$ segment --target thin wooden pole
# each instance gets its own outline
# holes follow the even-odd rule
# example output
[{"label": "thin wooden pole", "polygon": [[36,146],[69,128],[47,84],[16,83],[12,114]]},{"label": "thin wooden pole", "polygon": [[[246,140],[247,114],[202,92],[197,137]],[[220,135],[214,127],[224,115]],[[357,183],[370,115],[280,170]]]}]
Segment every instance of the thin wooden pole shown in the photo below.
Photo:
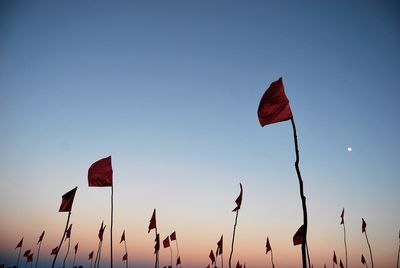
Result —
[{"label": "thin wooden pole", "polygon": [[110,257],[111,264],[111,268],[113,268],[113,183],[111,186],[111,218],[110,235],[110,245],[111,259]]},{"label": "thin wooden pole", "polygon": [[399,232],[399,246],[397,258],[397,268],[399,268],[399,264],[400,252],[400,230]]},{"label": "thin wooden pole", "polygon": [[100,241],[99,252],[99,256],[97,264],[97,268],[99,267],[100,260],[101,256],[102,242],[103,241]]},{"label": "thin wooden pole", "polygon": [[173,247],[169,246],[170,250],[170,258],[171,264],[171,268],[173,267],[172,256],[172,248]]},{"label": "thin wooden pole", "polygon": [[[159,267],[159,250],[157,250],[156,255],[156,257],[155,268]],[[155,227],[156,240],[157,238],[157,233],[158,235],[157,228],[158,227]],[[157,244],[157,241],[156,242]]]},{"label": "thin wooden pole", "polygon": [[344,239],[345,251],[346,264],[346,268],[347,268],[348,264],[347,251],[347,247],[346,236],[346,232],[345,223],[343,220]]},{"label": "thin wooden pole", "polygon": [[20,257],[21,252],[22,248],[22,245],[21,245],[18,256],[17,261],[17,266],[16,264],[17,268],[18,268]]},{"label": "thin wooden pole", "polygon": [[127,249],[126,242],[126,238],[124,239],[125,251],[127,255],[126,264],[126,268],[128,268],[128,258]]},{"label": "thin wooden pole", "polygon": [[374,268],[374,265],[373,260],[371,247],[368,239],[367,232],[365,229],[365,235],[369,249],[370,253],[371,263],[372,268]]},{"label": "thin wooden pole", "polygon": [[36,261],[35,268],[37,268],[37,266],[39,258],[40,251],[42,242],[41,240],[39,244],[38,251]]},{"label": "thin wooden pole", "polygon": [[73,264],[72,267],[74,268],[76,259],[76,251],[74,254]]},{"label": "thin wooden pole", "polygon": [[62,238],[58,247],[58,249],[54,257],[52,265],[52,268],[54,268],[55,263],[59,252],[61,248],[61,246],[64,240],[64,236],[65,237],[69,222],[71,214],[71,211],[69,211],[66,225],[65,230],[64,230]]},{"label": "thin wooden pole", "polygon": [[239,209],[237,211],[236,209],[236,214],[234,226],[233,233],[231,248],[231,250],[229,260],[229,268],[231,268],[231,261],[233,253],[235,234],[237,222]]},{"label": "thin wooden pole", "polygon": [[90,268],[92,268],[93,260],[93,258],[91,258]]},{"label": "thin wooden pole", "polygon": [[[176,237],[175,241],[176,241],[177,255],[177,261],[180,256],[179,253],[178,241]],[[176,266],[177,268],[177,263]],[[180,266],[181,268],[181,263]]]},{"label": "thin wooden pole", "polygon": [[274,265],[273,256],[273,252],[271,247],[271,258],[272,268],[276,267]]},{"label": "thin wooden pole", "polygon": [[67,257],[69,253],[70,245],[70,238],[68,238],[68,242],[69,240],[68,245],[67,251],[63,262],[63,268],[65,268],[65,264]]}]

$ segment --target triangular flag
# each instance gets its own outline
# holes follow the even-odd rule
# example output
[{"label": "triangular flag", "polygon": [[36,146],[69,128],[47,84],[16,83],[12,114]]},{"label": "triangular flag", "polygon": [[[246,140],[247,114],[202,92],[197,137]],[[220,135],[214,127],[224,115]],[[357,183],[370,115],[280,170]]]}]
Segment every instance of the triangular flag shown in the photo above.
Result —
[{"label": "triangular flag", "polygon": [[66,239],[70,238],[71,234],[72,224],[70,224],[70,225],[66,232],[66,236],[65,240],[68,240]]},{"label": "triangular flag", "polygon": [[364,219],[362,217],[362,233],[364,233],[366,229],[367,224],[366,223]]},{"label": "triangular flag", "polygon": [[362,253],[361,258],[362,265],[363,264],[367,263],[366,262],[365,258]]},{"label": "triangular flag", "polygon": [[31,250],[29,249],[30,250],[26,250],[23,255],[24,257],[28,257],[29,253],[30,255]]},{"label": "triangular flag", "polygon": [[166,248],[170,246],[169,237],[167,236],[163,241],[163,247]]},{"label": "triangular flag", "polygon": [[89,258],[89,260],[93,259],[93,256],[94,252],[92,252],[94,251],[90,252],[88,260]]},{"label": "triangular flag", "polygon": [[59,209],[59,212],[70,212],[72,208],[73,203],[75,194],[77,189],[77,187],[75,187],[75,188],[66,193],[62,196],[62,202]]},{"label": "triangular flag", "polygon": [[236,200],[235,201],[237,205],[236,208],[234,208],[232,212],[234,212],[240,209],[242,201],[243,189],[241,182],[240,185],[240,193]]},{"label": "triangular flag", "polygon": [[128,257],[127,254],[128,253],[125,253],[122,259],[124,261],[126,261]]},{"label": "triangular flag", "polygon": [[77,243],[74,248],[75,254],[77,254],[79,243]]},{"label": "triangular flag", "polygon": [[27,258],[27,262],[32,262],[33,260],[33,253],[32,253],[28,255]]},{"label": "triangular flag", "polygon": [[120,240],[120,242],[121,244],[124,240],[125,242],[125,230],[124,230]]},{"label": "triangular flag", "polygon": [[303,224],[297,231],[293,237],[293,244],[296,245],[294,246],[299,245],[303,243],[304,236],[303,231],[304,233],[304,229]]},{"label": "triangular flag", "polygon": [[159,250],[160,248],[160,243],[159,234],[157,234],[156,237],[155,241],[156,243],[154,247],[155,251],[154,252],[155,255]]},{"label": "triangular flag", "polygon": [[238,260],[236,267],[237,268],[241,268],[241,266]]},{"label": "triangular flag", "polygon": [[38,242],[37,243],[38,245],[41,241],[42,242],[45,232],[46,231],[43,231],[39,238]]},{"label": "triangular flag", "polygon": [[216,254],[217,256],[222,254],[223,252],[223,235],[221,235],[221,237],[219,241],[217,243],[217,250]]},{"label": "triangular flag", "polygon": [[58,246],[54,248],[53,248],[51,252],[51,255],[56,255],[57,254],[59,250]]},{"label": "triangular flag", "polygon": [[111,160],[111,156],[109,156],[109,157],[101,159],[91,165],[88,171],[88,184],[89,186],[100,187],[105,187],[112,186],[113,184],[113,173]]},{"label": "triangular flag", "polygon": [[103,237],[104,231],[106,227],[107,226],[103,226],[103,220],[101,226],[102,227],[100,227],[98,235],[100,241],[103,241]]},{"label": "triangular flag", "polygon": [[344,268],[341,258],[340,261],[340,268]]},{"label": "triangular flag", "polygon": [[341,224],[340,222],[341,225],[344,224],[344,207],[342,211],[340,218],[341,216]]},{"label": "triangular flag", "polygon": [[211,250],[209,256],[210,260],[211,258],[212,264],[215,263],[215,256],[213,252],[213,250]]},{"label": "triangular flag", "polygon": [[266,255],[270,250],[271,252],[271,248],[270,244],[269,239],[267,236],[266,247]]},{"label": "triangular flag", "polygon": [[177,259],[176,265],[180,265],[181,263],[180,255]]},{"label": "triangular flag", "polygon": [[176,232],[174,231],[170,236],[171,241],[177,240],[176,239]]},{"label": "triangular flag", "polygon": [[22,238],[15,248],[16,249],[20,247],[22,247],[23,243],[23,238]]},{"label": "triangular flag", "polygon": [[336,265],[337,263],[337,258],[334,250],[333,259],[333,261]]},{"label": "triangular flag", "polygon": [[156,228],[156,209],[154,209],[153,212],[152,216],[150,220],[150,222],[148,228],[148,233],[151,232],[149,231]]}]

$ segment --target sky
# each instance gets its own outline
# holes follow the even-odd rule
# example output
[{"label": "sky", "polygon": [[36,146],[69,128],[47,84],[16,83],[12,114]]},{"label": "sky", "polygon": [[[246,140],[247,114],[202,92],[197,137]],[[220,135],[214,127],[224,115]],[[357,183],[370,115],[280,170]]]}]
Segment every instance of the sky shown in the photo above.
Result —
[{"label": "sky", "polygon": [[[271,267],[269,255],[265,256],[265,243],[268,235],[273,250],[275,266],[284,268],[301,267],[301,247],[292,245],[292,237],[302,223],[302,213],[298,182],[294,166],[295,157],[292,128],[289,121],[261,127],[256,116],[261,96],[272,81],[282,77],[297,127],[300,151],[300,164],[308,210],[308,244],[313,267],[331,266],[334,249],[339,259],[345,259],[340,212],[345,208],[349,267],[361,267],[361,253],[370,262],[365,236],[361,232],[361,218],[365,219],[376,267],[395,267],[399,242],[400,216],[399,143],[400,67],[400,4],[395,1],[174,1],[0,1],[0,226],[0,264],[15,265],[18,255],[17,242],[24,237],[23,250],[31,248],[36,255],[39,235],[46,230],[41,250],[39,267],[51,267],[50,251],[60,242],[68,214],[58,212],[63,194],[78,185],[70,221],[72,225],[71,248],[79,241],[77,263],[89,268],[88,254],[98,246],[97,232],[103,219],[106,227],[100,267],[109,267],[110,188],[87,187],[87,170],[93,162],[111,155],[114,174],[114,267],[123,267],[124,246],[119,241],[122,231],[126,231],[130,267],[154,267],[154,232],[148,233],[147,229],[153,209],[157,208],[157,224],[161,239],[176,231],[183,268],[206,267],[210,262],[208,255],[223,234],[224,238],[224,264],[227,268],[235,214],[232,210],[242,182],[244,188],[243,201],[239,214],[232,263],[239,261],[249,267]],[[161,267],[170,263],[170,250],[162,248],[160,252]],[[56,261],[59,266],[68,248],[65,242]],[[72,266],[73,256],[70,252],[66,265]]]}]

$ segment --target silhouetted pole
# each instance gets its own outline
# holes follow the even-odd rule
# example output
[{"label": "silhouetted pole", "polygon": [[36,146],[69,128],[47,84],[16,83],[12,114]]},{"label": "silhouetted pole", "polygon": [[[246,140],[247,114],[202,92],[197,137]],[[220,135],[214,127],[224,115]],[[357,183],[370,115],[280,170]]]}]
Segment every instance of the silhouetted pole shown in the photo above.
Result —
[{"label": "silhouetted pole", "polygon": [[231,261],[233,253],[234,244],[235,234],[237,222],[239,209],[237,211],[236,209],[236,214],[234,226],[233,233],[232,241],[231,246],[231,250],[229,260],[229,268],[231,268]]},{"label": "silhouetted pole", "polygon": [[[178,242],[177,237],[175,239],[177,251],[177,261],[179,257],[180,257],[179,252]],[[180,266],[181,268],[181,263],[179,264]],[[177,268],[177,265],[176,266]]]},{"label": "silhouetted pole", "polygon": [[[157,250],[156,255],[156,257],[155,268],[158,268],[159,266],[159,250]],[[158,227],[155,227],[156,240],[157,238],[157,233],[158,235],[157,228]],[[157,244],[157,241],[156,242]]]},{"label": "silhouetted pole", "polygon": [[397,268],[399,268],[399,264],[400,250],[400,230],[399,232],[399,246],[397,258]]},{"label": "silhouetted pole", "polygon": [[369,249],[370,253],[371,263],[372,268],[374,268],[374,265],[373,260],[371,247],[369,242],[366,230],[365,231],[365,235]]},{"label": "silhouetted pole", "polygon": [[65,237],[69,222],[71,214],[71,211],[69,211],[66,225],[65,230],[64,230],[62,238],[58,247],[58,249],[54,257],[52,265],[52,268],[54,268],[54,267],[58,254],[60,250]]},{"label": "silhouetted pole", "polygon": [[169,246],[170,250],[170,258],[171,264],[171,268],[173,267],[172,254],[172,248],[173,247]]},{"label": "silhouetted pole", "polygon": [[127,255],[126,262],[126,268],[128,268],[128,257],[127,250],[126,241],[126,237],[124,240],[125,251]]},{"label": "silhouetted pole", "polygon": [[69,240],[68,245],[67,251],[65,257],[63,261],[63,268],[65,268],[65,264],[67,257],[69,253],[70,247],[70,238],[68,238],[68,242]]},{"label": "silhouetted pole", "polygon": [[17,266],[16,264],[17,268],[18,268],[20,257],[21,252],[22,248],[22,246],[18,247],[20,248],[17,260]]},{"label": "silhouetted pole", "polygon": [[110,244],[111,264],[111,268],[113,268],[113,183],[111,186],[111,218],[110,235]]},{"label": "silhouetted pole", "polygon": [[42,241],[40,241],[39,244],[37,256],[36,261],[35,268],[37,268],[37,266],[39,258],[40,251],[41,247]]}]

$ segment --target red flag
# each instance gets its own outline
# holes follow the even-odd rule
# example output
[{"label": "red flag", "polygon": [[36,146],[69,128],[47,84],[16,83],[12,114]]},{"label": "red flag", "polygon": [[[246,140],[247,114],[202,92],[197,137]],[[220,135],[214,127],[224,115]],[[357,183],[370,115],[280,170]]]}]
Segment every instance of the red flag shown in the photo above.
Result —
[{"label": "red flag", "polygon": [[149,231],[156,228],[156,209],[154,209],[153,212],[152,216],[150,220],[150,223],[148,227],[148,233],[151,232]]},{"label": "red flag", "polygon": [[124,261],[126,261],[128,258],[127,253],[125,253],[122,259]]},{"label": "red flag", "polygon": [[105,225],[103,228],[103,220],[101,226],[102,227],[100,227],[98,235],[100,241],[103,241],[103,237],[104,231],[106,227]]},{"label": "red flag", "polygon": [[70,238],[71,234],[72,224],[70,224],[70,225],[66,232],[66,236],[65,240],[68,240],[66,239]]},{"label": "red flag", "polygon": [[177,240],[176,239],[176,232],[174,231],[170,236],[171,241]]},{"label": "red flag", "polygon": [[160,243],[159,234],[157,234],[156,237],[155,241],[156,243],[154,247],[155,251],[154,252],[155,255],[159,250],[160,248]]},{"label": "red flag", "polygon": [[209,256],[210,260],[211,258],[212,264],[215,263],[215,257],[213,251],[214,250],[211,250]]},{"label": "red flag", "polygon": [[340,268],[344,268],[341,258],[340,261]]},{"label": "red flag", "polygon": [[37,243],[38,245],[41,241],[42,242],[45,232],[46,231],[43,231],[39,238],[38,242]]},{"label": "red flag", "polygon": [[362,253],[361,258],[362,265],[363,264],[367,263],[366,262],[365,258]]},{"label": "red flag", "polygon": [[28,255],[27,258],[27,262],[32,262],[33,260],[33,253],[32,253]]},{"label": "red flag", "polygon": [[88,185],[90,186],[99,187],[103,187],[112,186],[113,182],[113,173],[111,160],[111,156],[109,156],[109,157],[101,159],[91,165],[88,171]]},{"label": "red flag", "polygon": [[223,235],[221,235],[221,237],[219,241],[217,243],[217,249],[216,254],[217,256],[222,254],[223,252]]},{"label": "red flag", "polygon": [[89,260],[93,259],[93,251],[89,254],[89,259],[88,257]]},{"label": "red flag", "polygon": [[163,241],[163,247],[166,248],[170,246],[169,237],[167,236]]},{"label": "red flag", "polygon": [[334,250],[333,259],[333,261],[336,265],[337,263],[337,258]]},{"label": "red flag", "polygon": [[367,224],[366,223],[364,219],[362,217],[362,233],[364,233],[366,229]]},{"label": "red flag", "polygon": [[24,257],[28,257],[28,255],[29,255],[31,250],[29,249],[28,251],[27,249],[23,255]]},{"label": "red flag", "polygon": [[176,265],[180,265],[181,263],[180,255],[177,260]]},{"label": "red flag", "polygon": [[77,254],[79,243],[77,243],[74,248],[75,252],[75,254]]},{"label": "red flag", "polygon": [[341,224],[340,222],[341,225],[344,224],[344,207],[342,211],[340,218],[341,216]]},{"label": "red flag", "polygon": [[304,233],[304,229],[303,224],[297,231],[293,237],[293,244],[296,245],[294,246],[299,245],[303,243],[304,236],[303,231]]},{"label": "red flag", "polygon": [[279,79],[271,83],[271,84],[262,97],[258,109],[258,118],[260,123],[262,127],[266,125],[288,120],[292,118],[292,113],[290,108],[289,101],[285,95],[284,86],[281,77]]},{"label": "red flag", "polygon": [[240,184],[240,193],[236,200],[235,201],[237,205],[235,209],[234,208],[232,212],[234,212],[240,209],[242,201],[243,189],[241,182]]},{"label": "red flag", "polygon": [[238,260],[236,267],[237,268],[241,268],[242,266],[239,262]]},{"label": "red flag", "polygon": [[23,238],[22,238],[15,248],[16,249],[20,247],[22,247],[23,243]]},{"label": "red flag", "polygon": [[120,243],[124,241],[125,241],[125,230],[124,230],[120,240]]},{"label": "red flag", "polygon": [[267,236],[266,247],[266,255],[270,250],[271,252],[271,248],[270,244],[269,239]]},{"label": "red flag", "polygon": [[74,198],[77,188],[76,186],[75,188],[66,193],[62,196],[62,202],[59,209],[59,212],[70,212],[72,208]]},{"label": "red flag", "polygon": [[58,246],[54,248],[53,248],[51,252],[51,255],[56,255],[57,254],[59,250]]}]

